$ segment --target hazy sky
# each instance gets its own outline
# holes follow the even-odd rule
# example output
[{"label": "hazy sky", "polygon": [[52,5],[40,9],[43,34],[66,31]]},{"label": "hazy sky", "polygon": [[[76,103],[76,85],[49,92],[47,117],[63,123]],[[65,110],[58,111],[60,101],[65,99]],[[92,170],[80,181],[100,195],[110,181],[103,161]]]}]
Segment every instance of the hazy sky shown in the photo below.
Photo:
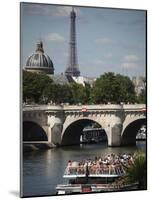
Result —
[{"label": "hazy sky", "polygon": [[[105,72],[111,71],[131,76],[145,75],[146,43],[146,20],[145,11],[135,10],[106,9],[102,8],[75,7],[77,15],[76,20],[77,50],[79,68],[82,75],[87,76],[96,77]],[[24,66],[29,55],[31,55],[35,50],[37,41],[43,40],[45,53],[51,58],[54,64],[55,74],[59,74],[65,71],[68,63],[69,49],[69,31],[70,17],[71,6],[59,6],[39,4],[31,4],[23,3],[21,11],[21,35],[22,65]]]}]

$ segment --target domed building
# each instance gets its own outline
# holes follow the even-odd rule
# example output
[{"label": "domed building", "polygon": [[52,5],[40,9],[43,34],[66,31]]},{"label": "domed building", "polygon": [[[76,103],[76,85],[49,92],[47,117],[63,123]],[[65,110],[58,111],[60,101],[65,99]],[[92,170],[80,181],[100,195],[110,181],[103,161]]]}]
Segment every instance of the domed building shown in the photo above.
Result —
[{"label": "domed building", "polygon": [[37,43],[37,47],[35,53],[34,53],[28,58],[26,63],[25,70],[32,72],[41,73],[41,72],[43,73],[50,74],[54,74],[54,68],[53,63],[50,58],[49,56],[44,53],[43,45],[42,41],[41,41]]}]

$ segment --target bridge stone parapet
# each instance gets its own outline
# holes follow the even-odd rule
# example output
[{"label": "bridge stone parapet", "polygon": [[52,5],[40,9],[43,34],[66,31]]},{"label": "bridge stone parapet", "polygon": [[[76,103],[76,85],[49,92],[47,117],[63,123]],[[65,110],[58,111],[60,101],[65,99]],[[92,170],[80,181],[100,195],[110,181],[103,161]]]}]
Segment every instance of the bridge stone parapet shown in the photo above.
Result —
[{"label": "bridge stone parapet", "polygon": [[[135,104],[131,105],[119,104],[109,104],[107,105],[104,104],[100,105],[43,105],[27,106],[23,107],[23,121],[31,121],[36,123],[44,129],[46,133],[48,138],[48,142],[55,144],[64,145],[72,143],[72,141],[76,143],[79,139],[79,135],[78,131],[81,131],[82,127],[82,123],[88,121],[93,121],[99,124],[105,131],[107,135],[108,141],[108,146],[120,146],[124,132],[129,125],[135,121],[143,119],[147,119],[146,118],[145,104]],[[75,127],[75,133],[76,137],[70,135],[71,130],[70,130],[72,126]]]}]

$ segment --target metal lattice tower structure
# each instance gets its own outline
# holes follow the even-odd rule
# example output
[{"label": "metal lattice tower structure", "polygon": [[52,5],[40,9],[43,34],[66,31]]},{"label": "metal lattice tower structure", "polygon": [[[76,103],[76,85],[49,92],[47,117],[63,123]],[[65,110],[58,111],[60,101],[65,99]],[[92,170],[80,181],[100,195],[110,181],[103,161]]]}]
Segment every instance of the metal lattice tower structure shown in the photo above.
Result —
[{"label": "metal lattice tower structure", "polygon": [[70,13],[70,33],[69,50],[69,62],[67,68],[65,72],[65,75],[70,76],[80,76],[80,72],[78,67],[77,56],[76,38],[76,14],[73,7],[72,6],[72,11]]}]

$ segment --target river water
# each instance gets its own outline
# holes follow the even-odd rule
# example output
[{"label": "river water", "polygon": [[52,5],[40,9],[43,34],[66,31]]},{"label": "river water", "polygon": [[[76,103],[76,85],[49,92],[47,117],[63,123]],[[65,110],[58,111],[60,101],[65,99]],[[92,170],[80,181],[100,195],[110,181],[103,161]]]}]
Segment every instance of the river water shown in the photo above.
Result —
[{"label": "river water", "polygon": [[27,196],[55,195],[56,193],[55,188],[57,184],[65,183],[62,177],[64,173],[65,168],[67,164],[68,160],[80,161],[84,159],[89,159],[89,158],[93,159],[97,156],[101,156],[103,157],[107,154],[115,153],[116,154],[128,153],[132,153],[137,150],[142,149],[146,152],[146,142],[142,141],[138,141],[136,146],[130,147],[109,147],[105,144],[101,144],[73,146],[46,150],[42,150],[29,152],[26,152],[23,157],[23,193],[24,197]]}]

